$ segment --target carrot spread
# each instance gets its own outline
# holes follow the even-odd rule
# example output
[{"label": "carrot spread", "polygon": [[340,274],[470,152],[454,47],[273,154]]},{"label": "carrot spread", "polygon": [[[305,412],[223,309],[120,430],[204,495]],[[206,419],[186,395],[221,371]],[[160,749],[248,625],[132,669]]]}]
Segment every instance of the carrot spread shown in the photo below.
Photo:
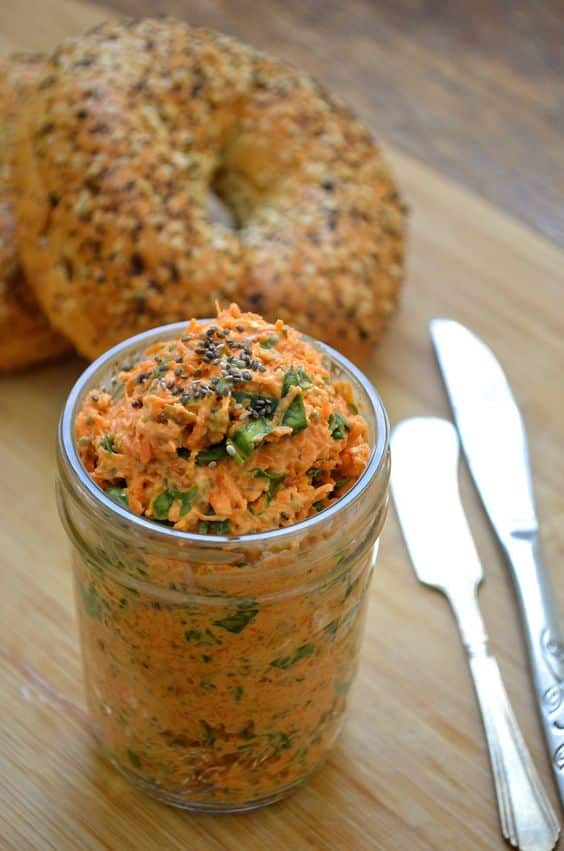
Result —
[{"label": "carrot spread", "polygon": [[[316,514],[340,498],[357,480],[370,457],[367,422],[357,410],[351,386],[330,376],[318,351],[282,321],[272,324],[233,305],[208,323],[191,322],[180,338],[156,343],[118,375],[114,388],[87,391],[76,418],[76,440],[85,469],[109,497],[135,514],[181,531],[231,538],[231,542],[216,541],[203,573],[195,557],[180,549],[170,557],[151,553],[133,532],[128,551],[96,537],[94,557],[77,547],[75,573],[88,701],[101,739],[115,763],[148,792],[188,807],[235,809],[275,799],[306,777],[324,756],[339,731],[357,662],[375,538],[380,528],[374,504],[364,513],[356,511],[344,530],[338,521],[292,548],[269,543],[261,550],[235,540],[237,536],[287,527]],[[245,556],[234,563],[232,546]]]},{"label": "carrot spread", "polygon": [[186,532],[235,536],[283,527],[301,521],[341,496],[364,469],[370,450],[366,438],[366,423],[355,407],[350,386],[342,382],[331,383],[320,354],[293,329],[280,321],[271,325],[255,314],[244,314],[234,305],[204,325],[193,320],[179,339],[154,345],[139,362],[121,374],[118,396],[95,390],[86,397],[77,419],[78,446],[84,466],[108,495],[134,512]]}]

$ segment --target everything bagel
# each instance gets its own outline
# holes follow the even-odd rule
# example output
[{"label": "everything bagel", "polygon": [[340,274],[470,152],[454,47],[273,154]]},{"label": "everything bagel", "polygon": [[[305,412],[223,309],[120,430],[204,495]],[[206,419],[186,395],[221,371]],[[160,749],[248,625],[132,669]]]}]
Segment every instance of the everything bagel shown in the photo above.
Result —
[{"label": "everything bagel", "polygon": [[[168,19],[107,23],[82,37],[64,42],[47,61],[40,81],[26,88],[26,108],[19,111],[13,165],[20,255],[28,278],[50,321],[91,359],[118,341],[145,328],[194,315],[207,316],[215,313],[215,302],[238,301],[242,307],[288,321],[359,360],[372,349],[395,305],[403,271],[404,211],[395,185],[367,129],[307,76],[226,37]],[[207,203],[210,190],[222,197],[234,214],[236,230],[208,220]]]}]

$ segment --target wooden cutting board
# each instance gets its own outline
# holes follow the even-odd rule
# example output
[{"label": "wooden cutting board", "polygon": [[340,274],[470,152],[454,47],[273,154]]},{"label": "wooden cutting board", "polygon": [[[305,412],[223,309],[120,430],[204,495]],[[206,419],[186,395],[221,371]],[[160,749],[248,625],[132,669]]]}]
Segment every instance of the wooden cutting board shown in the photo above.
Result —
[{"label": "wooden cutting board", "polygon": [[[373,583],[361,668],[345,732],[324,768],[290,800],[244,816],[191,816],[160,805],[135,791],[99,756],[90,733],[84,703],[67,545],[57,514],[54,496],[56,422],[65,397],[85,364],[75,360],[0,380],[0,666],[0,847],[11,849],[214,849],[293,849],[354,849],[502,849],[484,740],[464,658],[445,600],[418,585],[410,569],[394,515],[389,518]],[[409,271],[400,312],[368,371],[388,406],[392,422],[414,414],[450,415],[426,331],[429,318],[447,314],[469,325],[495,349],[509,376],[528,428],[545,555],[562,611],[564,607],[564,465],[562,417],[564,410],[564,256],[559,250],[416,162],[390,151],[389,156],[411,209]],[[508,573],[464,471],[463,496],[486,571],[481,599],[489,631],[522,730],[555,805],[556,800],[531,691],[524,648]],[[101,10],[63,0],[3,0],[0,21],[0,50],[45,48],[105,17]]]}]

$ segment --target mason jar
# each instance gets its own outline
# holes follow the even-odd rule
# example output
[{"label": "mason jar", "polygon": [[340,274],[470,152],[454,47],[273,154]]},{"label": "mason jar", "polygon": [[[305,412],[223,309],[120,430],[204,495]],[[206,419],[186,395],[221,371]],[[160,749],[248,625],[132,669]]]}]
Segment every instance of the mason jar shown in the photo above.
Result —
[{"label": "mason jar", "polygon": [[109,350],[82,374],[70,394],[61,417],[58,446],[60,514],[70,539],[87,701],[97,739],[114,766],[140,789],[164,802],[195,811],[239,812],[276,801],[303,782],[327,755],[341,728],[358,663],[369,586],[387,506],[389,470],[388,422],[381,400],[367,378],[343,356],[322,343],[307,340],[320,351],[332,378],[350,383],[357,406],[367,422],[371,453],[367,466],[353,487],[334,504],[304,521],[285,528],[233,538],[185,533],[138,516],[112,500],[92,481],[79,459],[74,423],[85,396],[96,387],[115,394],[120,392],[119,372],[131,366],[152,343],[180,336],[186,323],[176,323],[145,332]]}]

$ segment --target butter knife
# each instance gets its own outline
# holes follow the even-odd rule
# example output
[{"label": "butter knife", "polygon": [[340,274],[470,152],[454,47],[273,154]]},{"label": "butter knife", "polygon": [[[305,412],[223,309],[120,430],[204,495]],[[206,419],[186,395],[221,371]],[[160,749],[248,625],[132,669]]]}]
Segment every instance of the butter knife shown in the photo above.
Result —
[{"label": "butter knife", "polygon": [[553,770],[561,801],[564,807],[564,649],[548,577],[539,555],[538,540],[539,527],[534,502],[526,436],[523,421],[504,373],[490,349],[468,329],[453,320],[438,318],[431,321],[430,331],[468,465],[488,516],[509,562],[524,624],[537,701]]},{"label": "butter knife", "polygon": [[458,490],[458,468],[459,444],[455,428],[447,421],[436,418],[415,418],[401,422],[394,430],[391,439],[392,457],[391,490],[402,530],[416,575],[420,581],[443,592],[452,606],[466,651],[485,730],[503,835],[510,843],[523,851],[550,851],[556,844],[561,829],[530,756],[509,703],[496,660],[489,650],[488,639],[478,606],[477,589],[483,577],[483,572],[464,513]]}]

